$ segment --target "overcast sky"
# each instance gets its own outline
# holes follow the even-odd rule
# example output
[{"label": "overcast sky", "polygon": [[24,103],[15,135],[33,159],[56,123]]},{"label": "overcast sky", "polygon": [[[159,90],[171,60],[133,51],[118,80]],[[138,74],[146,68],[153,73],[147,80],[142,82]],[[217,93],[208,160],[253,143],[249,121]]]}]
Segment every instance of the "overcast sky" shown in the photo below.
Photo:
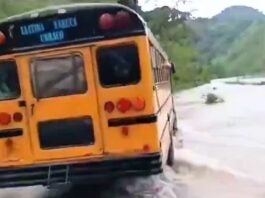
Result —
[{"label": "overcast sky", "polygon": [[[252,7],[257,9],[265,13],[265,0],[187,0],[191,2],[189,2],[184,5],[180,5],[179,8],[186,11],[192,11],[193,16],[198,17],[211,17],[219,13],[224,9],[231,6],[236,5],[244,5]],[[165,5],[174,6],[176,0],[139,0],[140,4],[142,5],[144,10],[150,10],[157,6],[161,6]]]}]

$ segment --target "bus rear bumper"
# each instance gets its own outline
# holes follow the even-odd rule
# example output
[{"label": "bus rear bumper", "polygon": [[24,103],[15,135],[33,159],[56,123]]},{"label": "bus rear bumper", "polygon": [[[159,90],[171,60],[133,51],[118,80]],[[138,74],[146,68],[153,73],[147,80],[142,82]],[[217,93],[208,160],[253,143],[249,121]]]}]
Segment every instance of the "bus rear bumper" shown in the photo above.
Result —
[{"label": "bus rear bumper", "polygon": [[0,188],[17,187],[40,185],[47,186],[66,184],[73,183],[88,184],[92,184],[110,179],[123,177],[138,176],[145,176],[158,174],[162,172],[162,163],[160,153],[155,153],[157,154],[152,154],[135,157],[115,159],[103,159],[99,161],[88,161],[76,163],[55,165],[47,165],[37,166],[18,168],[10,168],[0,169]]}]

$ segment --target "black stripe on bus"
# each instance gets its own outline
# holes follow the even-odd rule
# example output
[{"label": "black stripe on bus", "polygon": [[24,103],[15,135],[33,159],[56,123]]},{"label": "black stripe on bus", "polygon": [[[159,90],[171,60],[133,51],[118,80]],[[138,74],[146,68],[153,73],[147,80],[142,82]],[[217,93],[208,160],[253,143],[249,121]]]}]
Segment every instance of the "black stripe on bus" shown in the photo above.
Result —
[{"label": "black stripe on bus", "polygon": [[71,45],[78,45],[85,44],[90,45],[95,42],[104,41],[106,41],[112,39],[116,39],[132,37],[139,36],[145,36],[147,35],[145,31],[143,30],[138,30],[136,31],[135,31],[127,33],[121,33],[105,36],[106,35],[101,36],[97,36],[86,38],[80,39],[76,39],[72,41],[68,41],[60,43],[55,43],[43,45],[39,45],[23,47],[11,47],[3,51],[0,51],[0,55],[28,52],[36,50],[40,50],[51,49],[59,47],[65,47]]},{"label": "black stripe on bus", "polygon": [[145,124],[153,123],[157,122],[157,115],[150,115],[148,116],[143,116],[128,118],[111,119],[108,122],[108,126],[110,127],[114,127],[128,125]]},{"label": "black stripe on bus", "polygon": [[0,131],[0,138],[9,138],[13,137],[22,136],[23,134],[23,133],[22,129],[11,129],[13,130],[4,131]]}]

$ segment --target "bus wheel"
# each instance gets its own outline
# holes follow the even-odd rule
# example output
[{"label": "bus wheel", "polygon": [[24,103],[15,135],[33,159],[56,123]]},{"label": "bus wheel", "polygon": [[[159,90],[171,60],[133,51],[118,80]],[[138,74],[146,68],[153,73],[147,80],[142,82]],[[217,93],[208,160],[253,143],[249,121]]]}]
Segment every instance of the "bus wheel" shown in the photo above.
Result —
[{"label": "bus wheel", "polygon": [[171,140],[169,149],[168,154],[167,161],[167,165],[171,167],[174,165],[174,142],[171,134]]}]

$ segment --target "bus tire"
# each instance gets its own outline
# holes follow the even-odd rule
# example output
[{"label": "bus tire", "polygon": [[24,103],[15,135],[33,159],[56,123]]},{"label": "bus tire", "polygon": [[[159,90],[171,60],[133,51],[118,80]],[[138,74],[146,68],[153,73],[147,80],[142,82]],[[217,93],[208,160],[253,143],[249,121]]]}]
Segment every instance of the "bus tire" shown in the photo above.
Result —
[{"label": "bus tire", "polygon": [[174,163],[174,142],[171,134],[171,139],[170,146],[168,151],[167,164],[168,166],[173,167]]}]

